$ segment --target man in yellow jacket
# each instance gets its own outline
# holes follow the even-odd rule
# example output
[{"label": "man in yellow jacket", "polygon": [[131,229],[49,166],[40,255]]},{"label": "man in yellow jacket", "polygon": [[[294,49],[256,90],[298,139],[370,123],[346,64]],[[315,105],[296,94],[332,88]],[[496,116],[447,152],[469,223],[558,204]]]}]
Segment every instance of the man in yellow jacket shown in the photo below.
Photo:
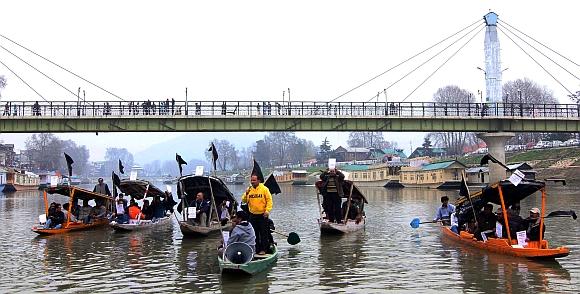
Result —
[{"label": "man in yellow jacket", "polygon": [[247,203],[250,214],[250,220],[249,220],[255,231],[256,237],[256,252],[261,255],[265,254],[270,245],[269,242],[269,234],[270,236],[268,221],[269,214],[273,206],[272,197],[269,189],[260,182],[257,175],[251,175],[251,185],[242,196],[242,202]]}]

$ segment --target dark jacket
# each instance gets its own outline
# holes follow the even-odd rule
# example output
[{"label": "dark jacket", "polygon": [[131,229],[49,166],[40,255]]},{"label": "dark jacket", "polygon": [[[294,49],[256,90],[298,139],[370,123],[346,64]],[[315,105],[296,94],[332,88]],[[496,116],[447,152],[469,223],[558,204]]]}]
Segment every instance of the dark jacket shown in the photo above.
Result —
[{"label": "dark jacket", "polygon": [[327,192],[328,183],[331,181],[334,181],[339,196],[343,198],[344,194],[342,187],[342,184],[345,178],[344,174],[337,169],[336,168],[336,173],[337,174],[333,175],[329,172],[329,170],[324,171],[320,176],[320,178],[323,182],[322,188],[321,191],[322,194],[326,194]]},{"label": "dark jacket", "polygon": [[205,199],[202,201],[196,201],[195,204],[196,208],[199,212],[200,213],[204,213],[209,214],[210,208],[210,201]]},{"label": "dark jacket", "polygon": [[[537,222],[535,219],[526,218],[525,221],[527,227],[526,231],[528,239],[531,241],[539,241],[540,237],[540,223],[539,219]],[[541,234],[545,235],[545,226],[546,225],[542,226],[543,233]]]},{"label": "dark jacket", "polygon": [[56,225],[62,224],[64,223],[65,217],[64,213],[61,211],[56,211],[50,216],[51,222],[50,226],[53,227],[58,226]]},{"label": "dark jacket", "polygon": [[107,184],[105,183],[101,183],[103,184],[98,184],[94,186],[93,192],[94,192],[106,195],[111,196],[111,193]]}]

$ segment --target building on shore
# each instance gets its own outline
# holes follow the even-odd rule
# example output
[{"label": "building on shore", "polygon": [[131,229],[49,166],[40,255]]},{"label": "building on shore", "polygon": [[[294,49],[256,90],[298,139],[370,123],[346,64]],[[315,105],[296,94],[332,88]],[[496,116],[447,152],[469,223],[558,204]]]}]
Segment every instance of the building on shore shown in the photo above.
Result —
[{"label": "building on shore", "polygon": [[443,189],[448,188],[452,189],[458,187],[461,180],[461,174],[467,166],[456,160],[433,163],[429,163],[419,166],[415,166],[403,167],[400,172],[400,183],[405,187],[421,187],[438,188]]},{"label": "building on shore", "polygon": [[399,181],[399,174],[402,168],[408,165],[407,163],[400,161],[391,161],[372,165],[345,165],[340,167],[340,169],[348,174],[348,179],[354,181],[358,186],[367,187],[383,187],[397,184]]},{"label": "building on shore", "polygon": [[[489,168],[486,166],[482,166],[478,167],[474,167],[466,169],[465,171],[468,183],[471,186],[486,186],[489,182]],[[507,165],[510,171],[508,177],[513,173],[516,169],[520,171],[525,175],[525,179],[534,180],[536,177],[536,172],[529,164],[525,163],[516,163]]]}]

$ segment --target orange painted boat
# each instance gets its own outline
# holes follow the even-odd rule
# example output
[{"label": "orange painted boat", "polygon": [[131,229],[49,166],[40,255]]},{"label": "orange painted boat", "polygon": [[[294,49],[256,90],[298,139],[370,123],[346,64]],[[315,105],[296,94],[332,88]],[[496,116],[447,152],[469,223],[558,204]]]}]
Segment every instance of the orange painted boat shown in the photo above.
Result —
[{"label": "orange painted boat", "polygon": [[37,226],[32,228],[32,231],[38,234],[43,235],[50,235],[68,233],[74,231],[88,230],[107,226],[109,223],[109,219],[100,219],[102,220],[97,220],[89,224],[85,224],[80,222],[71,222],[67,225],[66,225],[59,229],[44,229],[43,226]]},{"label": "orange painted boat", "polygon": [[[441,226],[441,230],[443,237],[456,242],[491,252],[525,258],[534,259],[551,259],[568,256],[570,251],[569,249],[565,247],[549,248],[547,240],[542,240],[540,245],[540,241],[529,241],[527,246],[524,248],[516,248],[511,246],[508,239],[498,238],[490,238],[486,241],[479,241],[475,239],[473,234],[464,231],[460,231],[460,235],[456,234],[446,226]],[[512,240],[513,245],[517,244],[517,240]]]},{"label": "orange painted boat", "polygon": [[[110,210],[113,198],[110,196],[97,193],[75,186],[62,185],[62,186],[51,187],[44,191],[43,193],[45,205],[45,216],[49,215],[48,214],[49,203],[47,194],[57,194],[69,197],[69,206],[73,207],[73,202],[79,199],[84,200],[95,200],[104,201],[105,206]],[[97,219],[88,224],[85,224],[81,222],[75,222],[71,221],[71,211],[69,210],[66,216],[66,219],[62,225],[62,227],[58,229],[53,228],[45,229],[43,225],[34,226],[30,229],[34,232],[41,235],[47,235],[62,234],[77,231],[93,229],[100,227],[106,227],[109,223],[109,219]]]},{"label": "orange painted boat", "polygon": [[517,203],[531,195],[537,192],[541,192],[542,198],[542,203],[540,213],[540,227],[544,227],[544,219],[546,208],[546,199],[547,195],[545,182],[534,180],[522,179],[516,186],[508,180],[501,181],[491,184],[477,192],[470,194],[470,197],[462,197],[455,202],[456,210],[460,218],[470,218],[473,214],[473,206],[476,212],[481,210],[486,203],[499,204],[502,210],[503,222],[507,231],[506,238],[497,238],[491,237],[484,241],[480,241],[474,238],[474,234],[461,230],[459,235],[454,233],[448,226],[441,226],[441,230],[444,238],[475,247],[484,250],[501,254],[527,258],[532,259],[551,259],[568,256],[570,252],[569,248],[565,247],[550,248],[547,240],[543,238],[543,231],[540,229],[539,241],[528,241],[525,247],[518,245],[518,241],[511,237],[507,209],[512,204]]}]

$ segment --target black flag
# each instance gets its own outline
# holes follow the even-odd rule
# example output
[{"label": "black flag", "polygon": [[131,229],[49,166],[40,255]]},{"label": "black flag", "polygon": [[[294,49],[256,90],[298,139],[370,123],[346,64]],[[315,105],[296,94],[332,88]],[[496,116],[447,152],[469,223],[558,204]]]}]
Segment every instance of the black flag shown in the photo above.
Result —
[{"label": "black flag", "polygon": [[271,194],[280,194],[281,192],[280,186],[278,184],[273,174],[270,174],[268,178],[266,180],[264,184],[269,190]]},{"label": "black flag", "polygon": [[64,153],[65,158],[67,163],[68,173],[69,171],[69,177],[73,176],[72,175],[72,165],[74,162],[74,161],[68,154]]},{"label": "black flag", "polygon": [[121,160],[119,158],[118,166],[119,164],[119,172],[122,174],[124,174],[124,167]]},{"label": "black flag", "polygon": [[506,171],[510,171],[510,169],[505,165],[490,154],[485,154],[487,155],[483,156],[480,162],[480,165],[488,164],[490,160],[491,161],[495,163],[498,164],[506,169]]},{"label": "black flag", "polygon": [[260,167],[254,158],[254,163],[253,168],[251,174],[251,175],[255,175],[257,176],[259,181],[263,183],[264,181],[264,177],[262,171]]},{"label": "black flag", "polygon": [[120,180],[119,176],[112,171],[112,175],[113,189],[113,196],[115,199],[118,194],[117,190],[117,186],[119,186],[121,181]]},{"label": "black flag", "polygon": [[187,165],[187,162],[184,161],[181,156],[176,153],[176,160],[178,164],[180,173],[181,176],[182,174],[182,166],[183,164]]},{"label": "black flag", "polygon": [[208,151],[212,152],[212,160],[214,172],[216,169],[216,163],[218,159],[218,153],[215,146],[213,142],[212,141],[210,148],[209,147]]},{"label": "black flag", "polygon": [[115,186],[119,186],[121,182],[121,181],[118,175],[113,172],[112,173],[112,177],[113,185]]},{"label": "black flag", "polygon": [[467,184],[465,178],[464,174],[462,172],[462,178],[460,186],[459,194],[460,195],[458,196],[465,197],[471,202],[470,196]]}]

